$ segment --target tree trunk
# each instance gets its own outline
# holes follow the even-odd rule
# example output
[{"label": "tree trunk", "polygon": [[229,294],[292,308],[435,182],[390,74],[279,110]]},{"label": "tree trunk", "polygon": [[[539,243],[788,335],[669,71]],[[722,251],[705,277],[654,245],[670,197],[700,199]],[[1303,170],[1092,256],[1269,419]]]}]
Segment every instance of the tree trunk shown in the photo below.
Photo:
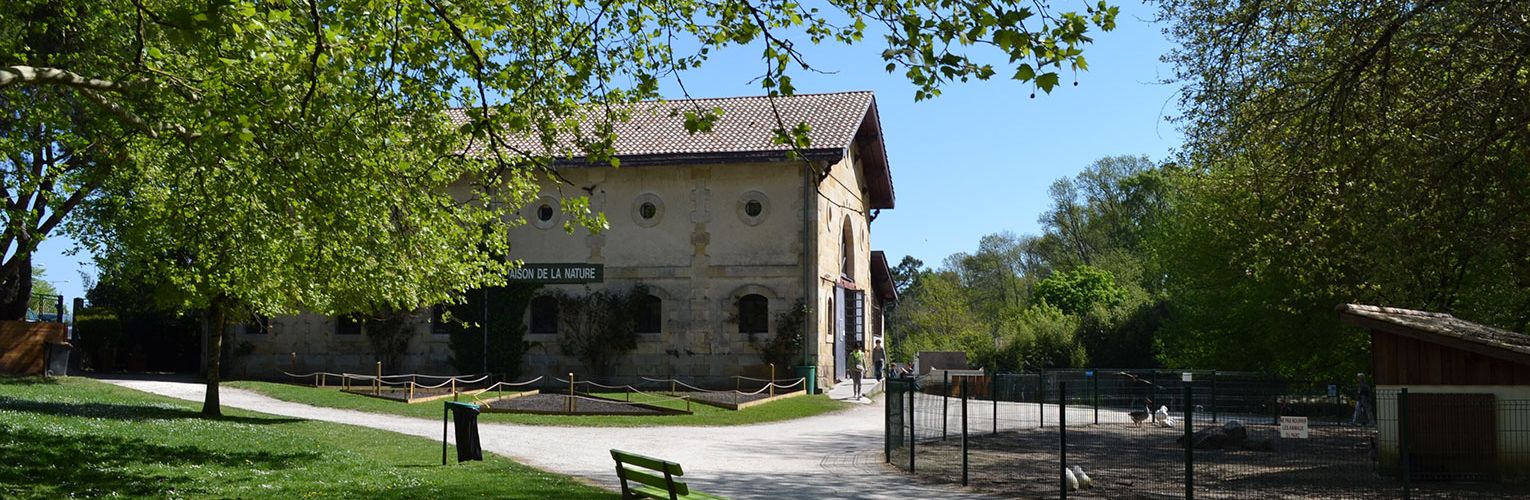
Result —
[{"label": "tree trunk", "polygon": [[0,277],[0,320],[25,320],[32,292],[32,277],[31,254],[13,256],[12,259],[23,259],[15,270]]},{"label": "tree trunk", "polygon": [[219,398],[219,390],[221,354],[223,334],[226,328],[226,307],[223,300],[217,298],[210,303],[208,311],[208,326],[210,330],[208,334],[206,384],[204,404],[202,414],[209,416],[221,416],[221,408]]}]

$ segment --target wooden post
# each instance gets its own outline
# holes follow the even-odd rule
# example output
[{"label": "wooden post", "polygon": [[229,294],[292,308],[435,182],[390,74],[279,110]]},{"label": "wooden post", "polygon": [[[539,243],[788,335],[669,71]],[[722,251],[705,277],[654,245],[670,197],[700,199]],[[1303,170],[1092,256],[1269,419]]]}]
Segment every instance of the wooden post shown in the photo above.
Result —
[{"label": "wooden post", "polygon": [[769,393],[768,397],[773,399],[774,395],[774,381],[776,377],[775,374],[775,367],[773,363],[770,363],[770,380],[768,383],[768,389]]},{"label": "wooden post", "polygon": [[414,380],[411,379],[409,389],[408,400],[411,401],[415,398],[415,392],[416,384]]},{"label": "wooden post", "polygon": [[675,382],[676,382],[672,375],[671,376],[670,380],[671,384],[671,393],[669,394],[673,395],[676,394],[676,387]]},{"label": "wooden post", "polygon": [[376,365],[376,377],[374,380],[374,394],[380,394],[382,385],[381,381],[382,371],[381,362],[377,360]]},{"label": "wooden post", "polygon": [[321,387],[320,382],[320,374],[316,373],[314,375],[314,387],[319,388],[317,387]]},{"label": "wooden post", "polygon": [[576,405],[574,401],[575,389],[575,376],[573,372],[569,372],[569,387],[568,410],[571,415],[575,410]]},{"label": "wooden post", "polygon": [[293,373],[297,373],[297,362],[296,353],[292,351],[291,358],[291,368]]}]

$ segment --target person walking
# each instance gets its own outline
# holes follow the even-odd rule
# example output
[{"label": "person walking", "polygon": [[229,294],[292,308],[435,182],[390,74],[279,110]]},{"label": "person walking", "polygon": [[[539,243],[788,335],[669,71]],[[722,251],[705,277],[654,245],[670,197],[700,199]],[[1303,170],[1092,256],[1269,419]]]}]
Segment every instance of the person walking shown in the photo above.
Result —
[{"label": "person walking", "polygon": [[1356,406],[1351,421],[1351,425],[1368,425],[1374,422],[1374,413],[1372,399],[1373,398],[1371,388],[1364,373],[1357,373],[1355,395]]},{"label": "person walking", "polygon": [[865,356],[862,345],[858,343],[853,346],[850,358],[849,375],[853,381],[854,394],[856,399],[861,399],[862,381],[862,374],[865,364]]},{"label": "person walking", "polygon": [[886,360],[885,351],[882,345],[882,340],[878,337],[871,352],[871,356],[876,380],[881,381],[884,375],[884,365]]}]

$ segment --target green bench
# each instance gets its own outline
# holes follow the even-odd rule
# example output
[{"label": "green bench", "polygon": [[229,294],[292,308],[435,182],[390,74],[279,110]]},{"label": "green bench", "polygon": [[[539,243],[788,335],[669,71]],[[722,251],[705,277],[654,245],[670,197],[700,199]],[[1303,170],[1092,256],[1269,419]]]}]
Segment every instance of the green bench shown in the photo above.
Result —
[{"label": "green bench", "polygon": [[616,470],[622,486],[622,495],[624,499],[647,498],[676,500],[683,499],[723,499],[721,497],[689,489],[685,482],[676,480],[685,473],[678,463],[612,449],[611,454],[616,463]]}]

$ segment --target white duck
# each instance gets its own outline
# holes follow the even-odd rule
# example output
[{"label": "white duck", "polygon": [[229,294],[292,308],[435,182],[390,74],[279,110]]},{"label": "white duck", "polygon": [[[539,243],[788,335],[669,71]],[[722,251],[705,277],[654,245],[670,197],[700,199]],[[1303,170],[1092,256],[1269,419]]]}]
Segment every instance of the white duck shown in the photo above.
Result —
[{"label": "white duck", "polygon": [[1092,487],[1092,479],[1084,472],[1080,466],[1076,465],[1072,467],[1072,471],[1079,484],[1079,488],[1084,489],[1088,489]]},{"label": "white duck", "polygon": [[1166,406],[1160,406],[1160,408],[1154,413],[1153,418],[1155,424],[1165,427],[1176,427],[1176,422],[1169,414]]},{"label": "white duck", "polygon": [[1073,491],[1079,488],[1080,483],[1074,472],[1066,467],[1064,467],[1063,471],[1066,479],[1068,490]]}]

